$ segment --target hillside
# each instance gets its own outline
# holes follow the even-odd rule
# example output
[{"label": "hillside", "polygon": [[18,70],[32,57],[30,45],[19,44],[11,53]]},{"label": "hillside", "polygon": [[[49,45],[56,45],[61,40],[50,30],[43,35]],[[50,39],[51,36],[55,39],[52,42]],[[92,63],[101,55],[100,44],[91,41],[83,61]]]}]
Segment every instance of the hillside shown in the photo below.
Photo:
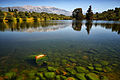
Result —
[{"label": "hillside", "polygon": [[[24,5],[26,6],[22,6],[10,7],[10,9],[17,9],[19,11],[26,12],[24,11],[30,12],[34,12],[32,11],[40,13],[42,12],[51,13],[58,14],[62,14],[68,16],[72,15],[72,12],[67,11],[63,9],[60,9],[55,7],[43,6],[36,6]],[[1,10],[4,11],[8,11],[8,7],[0,7]]]}]

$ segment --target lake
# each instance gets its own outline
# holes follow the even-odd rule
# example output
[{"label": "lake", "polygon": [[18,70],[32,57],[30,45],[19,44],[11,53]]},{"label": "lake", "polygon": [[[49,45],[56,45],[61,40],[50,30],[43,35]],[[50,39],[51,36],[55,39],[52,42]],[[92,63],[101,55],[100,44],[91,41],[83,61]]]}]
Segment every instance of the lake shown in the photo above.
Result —
[{"label": "lake", "polygon": [[[54,21],[38,22],[26,22],[18,23],[12,22],[0,23],[0,77],[1,75],[0,80],[4,79],[11,80],[44,80],[119,80],[120,78],[120,22],[118,21],[87,21],[83,20],[83,21],[61,20],[52,20]],[[41,66],[40,64],[35,62],[30,56],[34,55],[38,55],[41,54],[45,54],[47,58],[46,61],[42,61]]]}]

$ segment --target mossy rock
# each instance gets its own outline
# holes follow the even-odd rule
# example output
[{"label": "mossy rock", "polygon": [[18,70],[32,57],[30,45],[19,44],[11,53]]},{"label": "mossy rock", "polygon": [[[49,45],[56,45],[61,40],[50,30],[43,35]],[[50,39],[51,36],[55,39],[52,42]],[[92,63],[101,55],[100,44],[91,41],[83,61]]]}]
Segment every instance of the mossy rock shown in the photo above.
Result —
[{"label": "mossy rock", "polygon": [[14,72],[9,72],[5,74],[5,77],[9,78],[8,79],[8,80],[12,80],[16,79],[16,73]]},{"label": "mossy rock", "polygon": [[41,78],[39,79],[46,80],[43,74],[44,73],[37,73],[37,76]]},{"label": "mossy rock", "polygon": [[104,70],[102,68],[96,67],[95,70],[102,72]]},{"label": "mossy rock", "polygon": [[35,75],[36,73],[32,71],[28,73],[28,75],[30,79],[34,79],[35,77]]},{"label": "mossy rock", "polygon": [[52,71],[50,72],[56,71],[56,68],[52,67],[48,67],[48,71]]},{"label": "mossy rock", "polygon": [[40,78],[38,77],[36,77],[35,80],[40,80]]},{"label": "mossy rock", "polygon": [[77,80],[73,77],[67,77],[69,78],[65,79],[66,80]]},{"label": "mossy rock", "polygon": [[76,76],[79,80],[87,80],[85,77],[85,73],[77,73]]},{"label": "mossy rock", "polygon": [[45,72],[44,74],[47,79],[51,79],[55,78],[55,73],[53,72]]},{"label": "mossy rock", "polygon": [[90,71],[86,70],[86,68],[79,66],[77,66],[76,69],[78,73],[88,73]]},{"label": "mossy rock", "polygon": [[61,79],[64,80],[68,78],[66,76],[62,76],[61,74]]},{"label": "mossy rock", "polygon": [[90,70],[94,70],[94,67],[90,66],[88,66],[86,67]]},{"label": "mossy rock", "polygon": [[68,59],[72,62],[76,62],[76,60],[72,58],[70,58]]},{"label": "mossy rock", "polygon": [[87,79],[90,80],[100,80],[98,75],[97,75],[93,73],[90,73],[86,74]]},{"label": "mossy rock", "polygon": [[39,68],[38,70],[39,72],[43,72],[47,71],[47,68]]},{"label": "mossy rock", "polygon": [[57,75],[55,80],[61,80],[61,76],[59,75]]},{"label": "mossy rock", "polygon": [[103,66],[107,66],[109,63],[106,61],[102,61],[100,62]]},{"label": "mossy rock", "polygon": [[102,65],[100,64],[94,64],[95,67],[102,67]]},{"label": "mossy rock", "polygon": [[77,73],[76,72],[74,69],[70,68],[66,68],[67,71],[73,75]]},{"label": "mossy rock", "polygon": [[112,71],[111,67],[107,66],[106,65],[105,69],[107,72],[111,72]]},{"label": "mossy rock", "polygon": [[23,76],[19,76],[19,78],[18,76],[16,80],[23,80],[25,78]]},{"label": "mossy rock", "polygon": [[68,61],[64,59],[63,61],[62,59],[62,64],[66,64]]},{"label": "mossy rock", "polygon": [[109,80],[108,77],[104,76],[103,77],[102,75],[101,80]]}]

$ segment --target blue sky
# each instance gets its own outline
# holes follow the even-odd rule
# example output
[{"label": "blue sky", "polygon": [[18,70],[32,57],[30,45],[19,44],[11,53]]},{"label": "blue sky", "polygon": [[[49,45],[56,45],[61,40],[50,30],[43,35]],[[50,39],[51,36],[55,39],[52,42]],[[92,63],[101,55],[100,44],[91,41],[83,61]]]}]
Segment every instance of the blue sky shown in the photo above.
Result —
[{"label": "blue sky", "polygon": [[92,4],[92,8],[93,12],[100,12],[110,9],[114,9],[116,7],[120,7],[120,0],[0,0],[0,7],[16,6],[30,5],[37,6],[51,6],[63,9],[70,11],[72,11],[76,8],[82,8],[84,13],[85,12],[86,12],[90,4],[91,6]]}]

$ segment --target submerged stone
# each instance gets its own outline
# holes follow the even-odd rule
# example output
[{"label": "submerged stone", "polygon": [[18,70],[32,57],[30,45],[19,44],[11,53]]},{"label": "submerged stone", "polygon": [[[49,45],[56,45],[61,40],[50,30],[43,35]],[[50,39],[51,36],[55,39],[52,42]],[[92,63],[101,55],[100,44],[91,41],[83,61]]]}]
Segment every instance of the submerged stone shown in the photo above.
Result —
[{"label": "submerged stone", "polygon": [[52,71],[56,71],[56,68],[52,67],[48,67],[48,70],[54,72]]},{"label": "submerged stone", "polygon": [[16,73],[14,72],[9,72],[5,74],[5,78],[6,76],[8,80],[14,80],[16,77]]},{"label": "submerged stone", "polygon": [[65,69],[73,75],[77,73],[76,72],[74,69],[70,68],[67,68]]},{"label": "submerged stone", "polygon": [[40,78],[40,79],[45,80],[45,76],[44,78],[43,73],[37,73],[37,76],[41,77]]},{"label": "submerged stone", "polygon": [[35,80],[40,80],[40,78],[38,77],[36,77]]},{"label": "submerged stone", "polygon": [[105,69],[107,72],[111,72],[112,71],[111,67],[106,66]]},{"label": "submerged stone", "polygon": [[95,67],[102,67],[102,65],[100,64],[94,64]]},{"label": "submerged stone", "polygon": [[62,76],[61,74],[61,79],[64,80],[68,78],[66,76]]},{"label": "submerged stone", "polygon": [[88,66],[86,67],[90,70],[94,70],[94,67],[90,66]]},{"label": "submerged stone", "polygon": [[73,77],[69,77],[65,80],[77,80]]},{"label": "submerged stone", "polygon": [[100,63],[105,66],[107,66],[109,63],[106,61],[101,61]]},{"label": "submerged stone", "polygon": [[68,59],[72,62],[76,62],[76,60],[72,58]]},{"label": "submerged stone", "polygon": [[39,71],[42,72],[47,71],[47,68],[39,68],[38,72]]},{"label": "submerged stone", "polygon": [[62,76],[58,75],[56,76],[56,80],[61,80],[60,77]]},{"label": "submerged stone", "polygon": [[33,60],[33,62],[38,64],[41,65],[48,60],[48,57],[46,55],[42,54],[38,55],[33,55],[29,56],[29,59]]},{"label": "submerged stone", "polygon": [[103,71],[103,69],[98,67],[96,67],[95,70],[99,71]]},{"label": "submerged stone", "polygon": [[90,73],[86,74],[87,79],[90,80],[100,80],[98,75],[97,75],[93,73]]},{"label": "submerged stone", "polygon": [[85,67],[77,66],[76,69],[78,73],[88,73],[89,71],[84,68]]},{"label": "submerged stone", "polygon": [[55,73],[53,72],[45,72],[44,74],[47,79],[53,79],[55,77]]},{"label": "submerged stone", "polygon": [[77,73],[76,76],[79,80],[87,80],[85,77],[85,73]]},{"label": "submerged stone", "polygon": [[109,80],[108,77],[104,76],[103,77],[102,75],[101,80]]}]

